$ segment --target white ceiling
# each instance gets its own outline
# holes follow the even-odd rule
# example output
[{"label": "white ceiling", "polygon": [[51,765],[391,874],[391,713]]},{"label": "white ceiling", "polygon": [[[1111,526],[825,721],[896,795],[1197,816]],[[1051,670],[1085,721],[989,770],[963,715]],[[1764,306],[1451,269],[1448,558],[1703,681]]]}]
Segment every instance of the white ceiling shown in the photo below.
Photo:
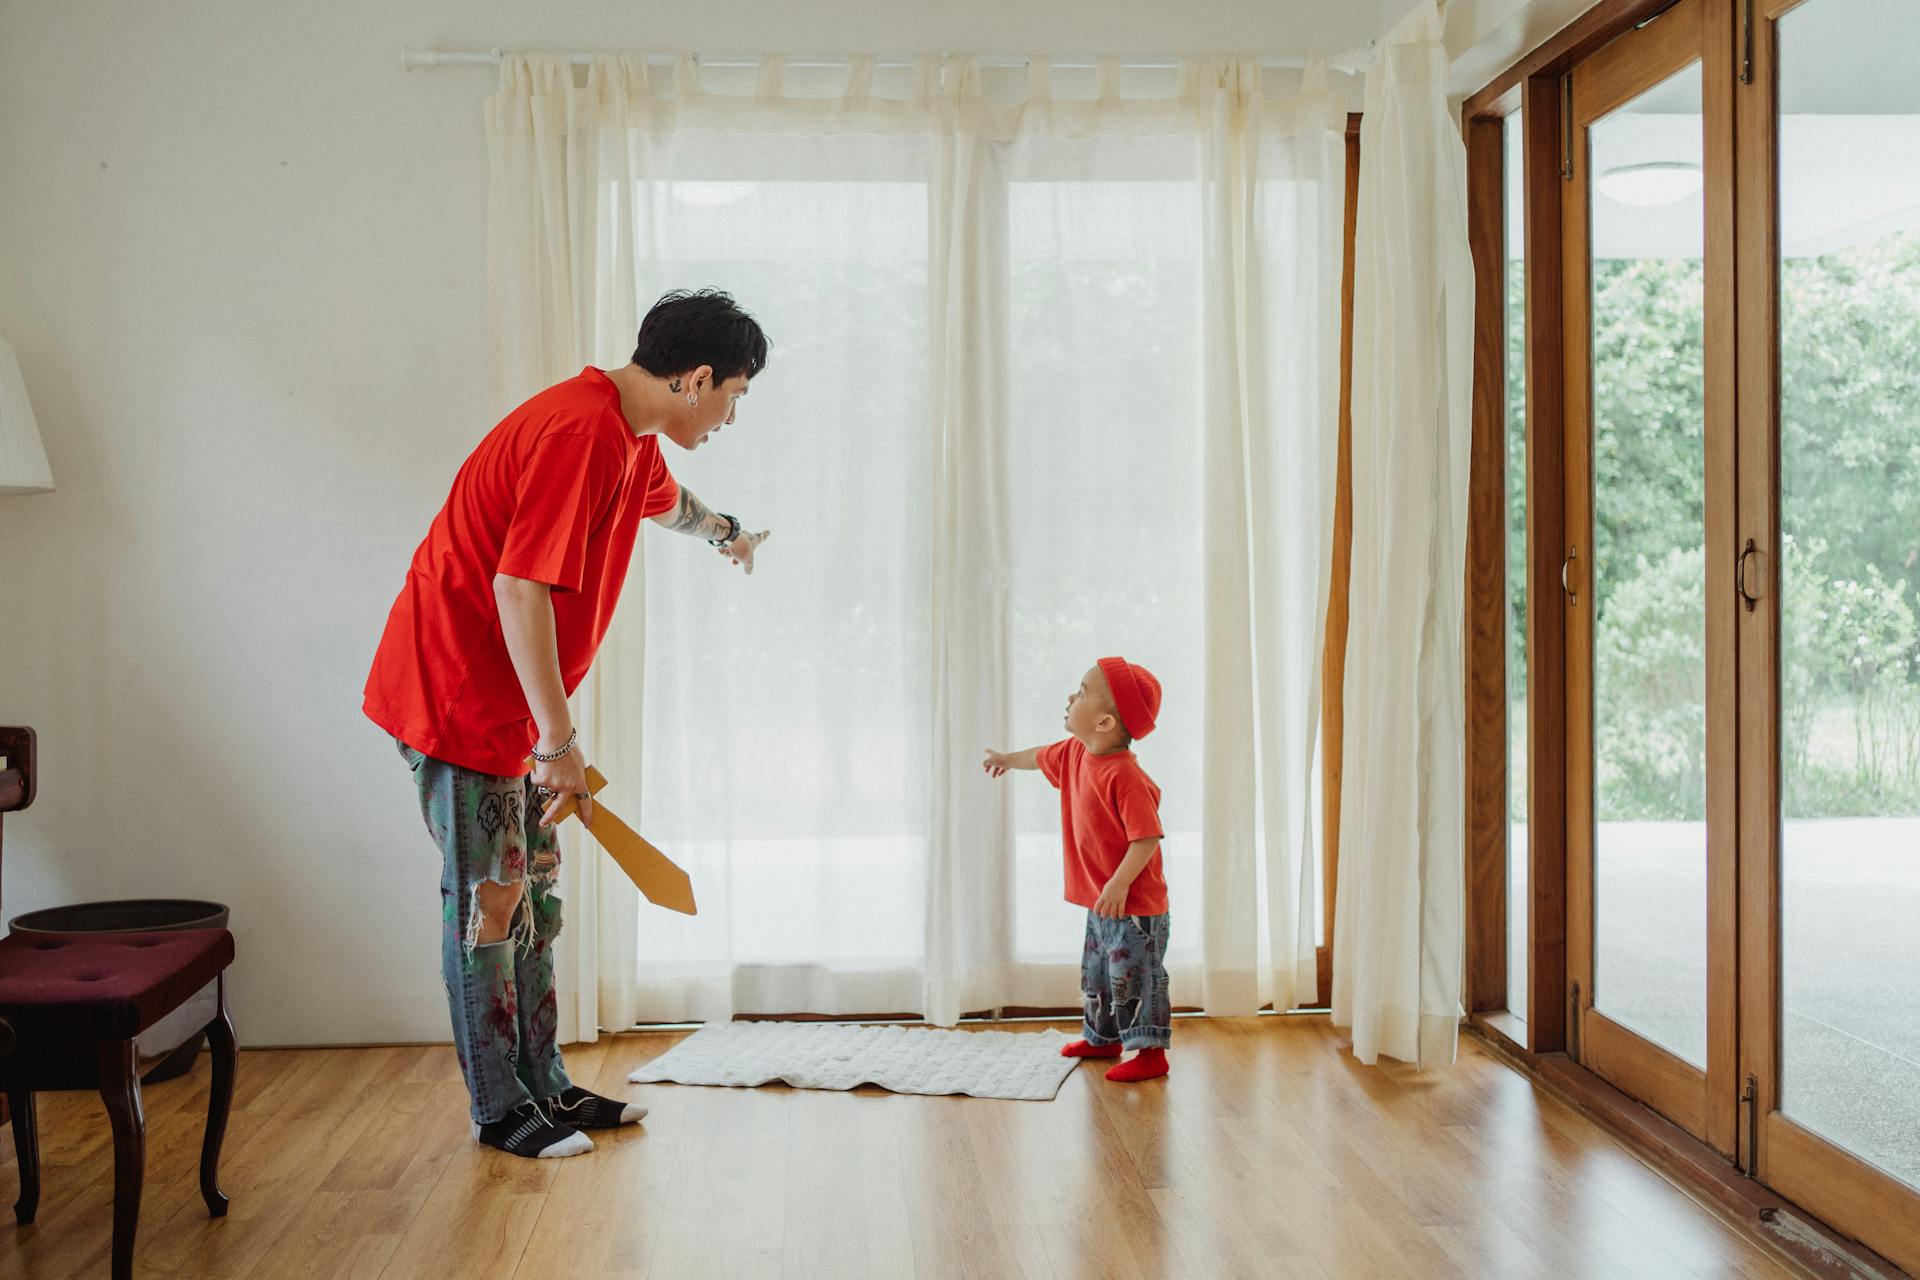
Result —
[{"label": "white ceiling", "polygon": [[963,53],[1166,56],[1235,53],[1262,56],[1332,55],[1369,41],[1386,28],[1385,12],[1404,8],[1402,0],[1054,0],[758,0],[652,0],[641,6],[614,0],[580,0],[568,5],[534,5],[522,0],[466,0],[455,25],[422,31],[420,43],[446,48],[694,49],[713,54],[777,51],[792,55]]},{"label": "white ceiling", "polygon": [[[1596,0],[1451,0],[1447,7],[1445,41],[1451,62],[1450,92],[1456,97],[1466,97],[1480,89],[1506,68],[1545,43],[1594,4]],[[1422,0],[1388,0],[1381,29],[1385,30]]]}]

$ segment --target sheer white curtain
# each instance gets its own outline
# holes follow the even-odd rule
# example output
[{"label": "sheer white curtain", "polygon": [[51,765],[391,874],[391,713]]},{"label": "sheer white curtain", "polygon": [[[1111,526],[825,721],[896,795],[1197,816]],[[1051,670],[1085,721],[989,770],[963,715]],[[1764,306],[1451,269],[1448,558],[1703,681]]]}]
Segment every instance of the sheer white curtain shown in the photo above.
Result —
[{"label": "sheer white curtain", "polygon": [[1468,464],[1473,278],[1467,237],[1464,145],[1446,98],[1448,74],[1442,5],[1425,0],[1385,40],[1366,86],[1355,250],[1351,635],[1344,696],[1345,744],[1333,977],[1333,1021],[1352,1030],[1354,1053],[1368,1063],[1382,1054],[1424,1066],[1450,1064],[1455,1056],[1462,992],[1464,836],[1462,621]]},{"label": "sheer white curtain", "polygon": [[1312,993],[1317,835],[1309,796],[1331,519],[1344,114],[1317,70],[1277,100],[1249,61],[1192,61],[1175,71],[992,69],[961,59],[790,71],[775,57],[744,73],[607,57],[578,72],[557,59],[509,57],[490,107],[490,330],[502,404],[590,363],[623,363],[645,305],[672,286],[726,286],[763,320],[774,354],[733,426],[697,454],[669,453],[677,476],[710,504],[774,532],[751,579],[692,542],[652,532],[577,713],[617,810],[688,867],[703,909],[693,920],[646,908],[607,860],[575,844],[563,875],[565,1038],[661,1018],[721,1019],[735,1012],[911,1012],[945,1023],[974,1008],[1076,1004],[1081,911],[1061,903],[1057,797],[1036,773],[988,781],[979,752],[1054,740],[1066,696],[1095,658],[1117,651],[1156,670],[1167,689],[1160,729],[1138,751],[1164,789],[1176,1001],[1234,1013]]},{"label": "sheer white curtain", "polygon": [[1317,984],[1314,926],[1321,902],[1315,889],[1320,847],[1314,781],[1335,482],[1345,112],[1324,95],[1325,66],[1310,64],[1301,100],[1267,103],[1255,64],[1239,61],[1216,66],[1206,86],[1203,161],[1206,438],[1202,454],[1206,527],[1204,588],[1206,721],[1203,794],[1204,1008],[1214,1013],[1244,1016],[1270,1000],[1280,1010],[1313,999]]}]

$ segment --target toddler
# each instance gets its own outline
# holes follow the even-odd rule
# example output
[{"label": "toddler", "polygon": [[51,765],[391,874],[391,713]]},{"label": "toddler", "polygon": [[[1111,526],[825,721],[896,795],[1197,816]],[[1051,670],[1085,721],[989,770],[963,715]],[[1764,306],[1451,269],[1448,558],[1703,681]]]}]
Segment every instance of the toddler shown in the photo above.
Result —
[{"label": "toddler", "polygon": [[1065,726],[1070,736],[1051,745],[1009,753],[988,750],[982,767],[995,778],[1012,769],[1038,769],[1060,790],[1066,900],[1088,908],[1082,963],[1084,1037],[1060,1050],[1069,1057],[1119,1058],[1124,1051],[1138,1051],[1106,1072],[1107,1079],[1129,1083],[1167,1075],[1166,1049],[1170,1042],[1170,1005],[1164,957],[1168,939],[1168,897],[1160,860],[1159,790],[1131,752],[1132,741],[1153,731],[1161,700],[1161,685],[1146,668],[1109,656],[1088,670],[1066,706]]}]

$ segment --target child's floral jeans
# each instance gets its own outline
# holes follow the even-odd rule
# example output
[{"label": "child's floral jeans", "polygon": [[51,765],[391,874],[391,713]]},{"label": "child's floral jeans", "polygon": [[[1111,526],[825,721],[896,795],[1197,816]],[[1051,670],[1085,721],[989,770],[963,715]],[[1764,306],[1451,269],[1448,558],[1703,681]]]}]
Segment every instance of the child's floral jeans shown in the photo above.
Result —
[{"label": "child's floral jeans", "polygon": [[1082,963],[1082,986],[1085,1007],[1083,1037],[1090,1046],[1120,1043],[1128,1050],[1169,1046],[1171,1033],[1171,1011],[1165,957],[1171,915],[1103,917],[1089,909]]}]

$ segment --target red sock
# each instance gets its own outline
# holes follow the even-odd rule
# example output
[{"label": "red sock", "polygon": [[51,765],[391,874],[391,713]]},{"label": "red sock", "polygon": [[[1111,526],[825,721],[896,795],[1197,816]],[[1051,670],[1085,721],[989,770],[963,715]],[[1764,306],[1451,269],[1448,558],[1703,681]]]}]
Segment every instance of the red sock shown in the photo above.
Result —
[{"label": "red sock", "polygon": [[1105,1073],[1107,1080],[1119,1082],[1137,1082],[1165,1076],[1169,1071],[1165,1051],[1160,1048],[1144,1048],[1131,1059],[1116,1065]]},{"label": "red sock", "polygon": [[1119,1058],[1123,1051],[1119,1044],[1099,1046],[1091,1045],[1082,1039],[1062,1046],[1060,1050],[1061,1055],[1072,1058]]}]

